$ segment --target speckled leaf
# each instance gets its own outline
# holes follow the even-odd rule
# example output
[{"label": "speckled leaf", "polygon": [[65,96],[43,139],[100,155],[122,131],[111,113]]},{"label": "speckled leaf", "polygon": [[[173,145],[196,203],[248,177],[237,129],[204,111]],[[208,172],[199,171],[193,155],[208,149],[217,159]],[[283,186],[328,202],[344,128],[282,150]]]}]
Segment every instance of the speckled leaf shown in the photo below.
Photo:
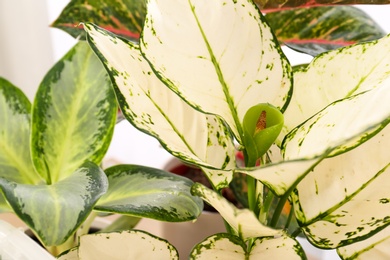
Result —
[{"label": "speckled leaf", "polygon": [[321,7],[303,8],[271,13],[267,14],[266,18],[270,25],[273,29],[279,41],[298,51],[306,53],[315,56],[323,52],[345,46],[360,42],[375,40],[386,35],[385,31],[369,16],[363,10],[350,6],[329,6],[327,7]]},{"label": "speckled leaf", "polygon": [[222,196],[216,192],[206,187],[199,183],[195,183],[192,187],[191,191],[195,195],[200,197],[216,209],[237,234],[245,240],[252,238],[264,236],[271,236],[283,234],[281,230],[276,230],[261,224],[253,212],[247,209],[239,209],[237,208]]},{"label": "speckled leaf", "polygon": [[19,184],[0,177],[0,185],[7,199],[15,212],[38,236],[43,243],[48,246],[61,244],[66,241],[88,216],[97,200],[106,192],[108,184],[107,178],[102,170],[96,165],[91,162],[86,162],[69,177],[52,185],[33,185]]},{"label": "speckled leaf", "polygon": [[186,221],[195,219],[199,216],[203,209],[203,203],[201,199],[191,195],[190,189],[193,182],[186,178],[160,170],[143,166],[129,165],[118,165],[105,170],[109,181],[109,188],[107,192],[99,201],[95,207],[95,210],[117,213],[127,214],[140,217],[145,217],[165,221]]},{"label": "speckled leaf", "polygon": [[251,107],[260,103],[269,103],[283,110],[288,102],[291,89],[291,68],[265,20],[253,2],[248,0],[228,0],[205,1],[193,0],[184,2],[180,0],[149,0],[147,6],[148,10],[143,33],[140,40],[141,50],[161,78],[168,86],[196,109],[209,113],[218,115],[225,120],[240,143],[243,132],[241,124],[246,111]]},{"label": "speckled leaf", "polygon": [[346,5],[369,4],[389,4],[390,2],[389,0],[313,0],[287,0],[283,1],[277,0],[253,0],[263,11],[268,12],[280,11],[282,9],[290,9],[296,7],[308,7],[328,5]]},{"label": "speckled leaf", "polygon": [[79,259],[88,260],[102,259],[119,260],[127,259],[148,260],[152,259],[171,260],[177,260],[179,259],[177,250],[167,241],[142,231],[131,230],[127,231],[106,233],[101,233],[82,236],[80,239],[80,245],[78,251]]},{"label": "speckled leaf", "polygon": [[138,40],[144,21],[146,11],[145,2],[137,0],[113,0],[109,1],[97,0],[72,0],[62,11],[59,17],[53,22],[52,26],[61,29],[65,31],[74,37],[77,37],[84,34],[83,28],[77,25],[83,22],[91,22],[96,24],[103,28],[122,36],[134,40]]},{"label": "speckled leaf", "polygon": [[33,107],[32,138],[32,152],[34,164],[37,170],[48,183],[54,183],[68,176],[86,160],[90,160],[99,165],[110,143],[116,118],[117,107],[114,94],[107,73],[86,42],[80,42],[69,51],[47,74],[43,80],[37,92]]},{"label": "speckled leaf", "polygon": [[378,233],[371,237],[360,242],[354,243],[347,246],[338,248],[337,251],[340,256],[344,259],[372,259],[385,260],[389,258],[390,254],[390,227],[386,227],[384,230]]},{"label": "speckled leaf", "polygon": [[354,149],[340,155],[326,159],[320,164],[304,179],[299,184],[293,196],[296,212],[296,216],[308,238],[317,245],[326,248],[333,248],[346,245],[366,238],[374,234],[390,224],[388,213],[390,209],[390,199],[389,195],[390,185],[389,173],[390,157],[388,150],[390,143],[390,125],[387,125],[383,130],[370,139]]},{"label": "speckled leaf", "polygon": [[[390,73],[390,68],[387,64],[390,57],[390,37],[388,36],[377,41],[366,43],[344,48],[326,53],[316,58],[305,68],[294,73],[294,94],[288,108],[284,114],[285,127],[284,134],[290,131],[295,127],[322,109],[329,104],[333,102],[386,84]],[[363,113],[359,118],[363,118]]]},{"label": "speckled leaf", "polygon": [[186,161],[203,167],[216,169],[219,173],[210,174],[215,186],[225,186],[232,179],[232,173],[228,171],[235,167],[235,151],[233,142],[230,135],[221,120],[212,115],[206,115],[195,110],[182,100],[165,86],[156,76],[140,52],[138,46],[118,37],[91,24],[86,24],[85,27],[88,33],[88,40],[95,51],[106,67],[114,82],[114,86],[121,109],[126,118],[139,129],[157,138],[168,151]]},{"label": "speckled leaf", "polygon": [[282,236],[274,237],[266,237],[256,238],[253,242],[250,252],[247,252],[247,247],[244,241],[240,239],[240,238],[230,234],[221,233],[209,237],[194,247],[190,255],[190,259],[206,260],[211,259],[251,260],[252,259],[306,259],[303,250],[297,241],[283,234]]}]

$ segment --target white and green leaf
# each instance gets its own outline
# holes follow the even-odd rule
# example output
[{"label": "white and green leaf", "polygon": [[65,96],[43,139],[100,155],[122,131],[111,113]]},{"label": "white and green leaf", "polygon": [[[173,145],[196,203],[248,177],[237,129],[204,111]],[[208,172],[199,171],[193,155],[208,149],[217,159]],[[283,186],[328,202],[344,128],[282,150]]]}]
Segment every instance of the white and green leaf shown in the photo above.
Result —
[{"label": "white and green leaf", "polygon": [[143,58],[137,45],[118,37],[91,24],[85,24],[84,26],[88,34],[88,40],[94,50],[102,61],[113,80],[119,103],[123,113],[127,119],[139,129],[157,138],[164,147],[174,155],[190,163],[224,172],[223,174],[214,174],[215,178],[212,178],[215,186],[224,186],[232,179],[232,174],[229,170],[235,167],[235,153],[232,138],[221,120],[212,115],[206,115],[195,110],[166,87],[156,76],[147,61]]},{"label": "white and green leaf", "polygon": [[382,260],[380,259],[386,260],[390,254],[390,227],[386,227],[385,229],[378,233],[364,240],[359,242],[353,243],[344,247],[337,248],[337,253],[344,259],[375,259]]},{"label": "white and green leaf", "polygon": [[389,194],[390,186],[389,172],[390,158],[388,151],[390,143],[390,126],[388,125],[379,133],[359,146],[348,152],[325,160],[300,182],[296,191],[292,196],[296,211],[296,216],[309,240],[321,247],[328,248],[334,248],[346,245],[366,238],[375,234],[390,224],[388,213],[390,209],[390,198]]},{"label": "white and green leaf", "polygon": [[30,144],[31,120],[31,106],[30,102],[20,89],[19,89],[8,81],[2,78],[0,78],[0,157],[0,177],[19,183],[30,184],[37,184],[43,182],[42,178],[37,174],[34,168],[31,157]]},{"label": "white and green leaf", "polygon": [[192,187],[191,191],[195,195],[200,197],[213,207],[220,213],[223,218],[240,237],[245,240],[252,238],[266,236],[273,236],[282,234],[284,232],[281,230],[276,230],[266,226],[259,222],[259,221],[253,212],[248,209],[239,209],[237,208],[222,196],[216,192],[206,187],[199,183],[195,183]]},{"label": "white and green leaf", "polygon": [[108,76],[99,60],[85,42],[80,42],[69,51],[45,76],[37,92],[33,107],[32,138],[32,154],[35,167],[47,183],[54,183],[71,175],[86,159],[99,164],[109,146],[115,124],[117,108],[114,93]]},{"label": "white and green leaf", "polygon": [[71,256],[65,255],[61,256],[60,260],[81,259],[86,260],[105,259],[116,260],[131,259],[148,260],[152,259],[171,260],[178,260],[178,251],[167,241],[142,231],[132,230],[127,231],[106,233],[100,233],[85,235],[80,237],[80,243],[78,248],[68,253]]},{"label": "white and green leaf", "polygon": [[225,120],[240,143],[243,134],[242,125],[243,117],[249,108],[260,103],[269,103],[280,109],[284,110],[289,100],[291,92],[291,69],[289,64],[265,20],[254,3],[248,0],[216,0],[211,3],[197,0],[184,1],[176,0],[148,0],[147,5],[147,15],[140,43],[143,54],[161,79],[174,91],[195,108],[204,112],[217,115]]},{"label": "white and green leaf", "polygon": [[100,211],[110,212],[131,215],[139,217],[143,217],[172,222],[181,221],[186,221],[196,219],[201,213],[203,209],[203,203],[201,199],[192,195],[190,190],[193,182],[186,178],[160,170],[143,166],[129,165],[118,165],[105,170],[109,183],[109,187],[107,192],[99,201],[94,209]]},{"label": "white and green leaf", "polygon": [[360,44],[325,53],[316,57],[306,68],[300,71],[294,72],[294,94],[285,113],[285,123],[284,134],[286,134],[298,125],[331,103],[386,84],[390,70],[387,64],[390,57],[390,35],[377,41]]},{"label": "white and green leaf", "polygon": [[248,251],[247,246],[243,240],[233,235],[225,233],[221,233],[209,237],[194,247],[190,255],[190,259],[206,259],[204,260],[213,259],[249,260],[254,259],[306,259],[305,253],[300,245],[296,240],[285,235],[274,237],[259,237],[254,240],[249,250]]},{"label": "white and green leaf", "polygon": [[59,245],[65,242],[83,222],[91,212],[93,207],[99,198],[106,192],[108,184],[107,178],[103,171],[96,165],[91,162],[86,162],[69,177],[51,185],[33,185],[21,184],[9,181],[0,177],[0,186],[14,211],[34,232],[46,246]]}]

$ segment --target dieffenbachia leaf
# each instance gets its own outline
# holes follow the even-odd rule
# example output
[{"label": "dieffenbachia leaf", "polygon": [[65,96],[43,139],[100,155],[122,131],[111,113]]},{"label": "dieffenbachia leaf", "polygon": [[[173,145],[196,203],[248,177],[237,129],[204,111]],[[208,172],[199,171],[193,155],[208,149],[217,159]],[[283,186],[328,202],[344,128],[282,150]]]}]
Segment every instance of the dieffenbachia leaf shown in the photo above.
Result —
[{"label": "dieffenbachia leaf", "polygon": [[203,203],[200,198],[192,196],[190,190],[193,182],[186,178],[160,170],[143,166],[131,165],[119,165],[106,169],[105,171],[109,181],[109,187],[107,192],[99,201],[95,207],[95,210],[125,214],[141,217],[145,217],[159,220],[172,222],[193,220],[199,216],[203,209]]},{"label": "dieffenbachia leaf", "polygon": [[[390,125],[387,125],[383,130],[370,139],[354,149],[340,155],[326,159],[301,181],[292,197],[295,204],[296,216],[305,233],[312,242],[324,248],[334,248],[347,245],[353,242],[364,239],[374,234],[390,224],[388,213],[390,209],[390,199],[389,195],[390,185],[389,173],[390,157],[388,150],[390,143]],[[389,100],[389,94],[386,99]]]},{"label": "dieffenbachia leaf", "polygon": [[213,259],[230,259],[234,260],[269,259],[305,259],[305,254],[302,248],[296,240],[284,235],[277,237],[260,237],[255,239],[249,251],[244,241],[240,238],[230,234],[224,233],[220,233],[209,237],[194,247],[190,255],[190,259],[206,259],[204,260]]},{"label": "dieffenbachia leaf", "polygon": [[225,186],[232,179],[232,173],[228,171],[235,167],[235,151],[233,142],[230,134],[221,120],[212,115],[206,115],[195,110],[186,103],[160,81],[153,72],[146,60],[143,58],[137,45],[133,44],[91,24],[84,24],[88,34],[88,40],[94,50],[105,66],[113,80],[115,89],[121,109],[126,118],[139,129],[157,138],[164,147],[174,155],[188,162],[210,169],[220,170],[223,174],[214,174],[215,178],[211,177],[215,186]]},{"label": "dieffenbachia leaf", "polygon": [[83,34],[84,30],[78,25],[82,22],[91,22],[98,25],[103,28],[110,31],[127,38],[138,41],[139,37],[144,21],[146,10],[145,2],[137,0],[117,0],[106,2],[108,1],[96,0],[71,0],[68,4],[62,11],[59,17],[53,22],[51,26],[64,30],[71,35],[76,38]]},{"label": "dieffenbachia leaf", "polygon": [[377,41],[360,44],[325,53],[317,57],[305,68],[294,73],[294,94],[291,99],[288,109],[284,112],[284,119],[285,129],[282,131],[286,134],[298,125],[319,111],[332,102],[372,89],[385,84],[389,76],[390,69],[387,65],[390,55],[390,35]]},{"label": "dieffenbachia leaf", "polygon": [[248,109],[259,103],[269,103],[283,111],[287,105],[291,92],[291,68],[264,18],[251,0],[217,0],[207,4],[203,1],[157,0],[149,0],[147,4],[147,15],[142,36],[140,40],[141,51],[161,79],[175,92],[196,109],[219,116],[225,120],[240,143],[243,134],[242,121],[245,114]]},{"label": "dieffenbachia leaf", "polygon": [[296,50],[302,52],[315,56],[323,52],[360,42],[370,41],[378,39],[386,35],[385,31],[369,16],[362,10],[352,6],[328,6],[322,7],[303,8],[271,13],[267,14],[266,18],[279,41]]},{"label": "dieffenbachia leaf", "polygon": [[344,259],[387,259],[390,254],[390,227],[386,227],[385,229],[371,237],[359,242],[353,243],[344,247],[337,248],[337,253]]},{"label": "dieffenbachia leaf", "polygon": [[266,236],[274,236],[282,234],[284,232],[281,230],[276,230],[261,224],[253,212],[248,209],[238,209],[232,204],[228,201],[222,196],[216,192],[206,187],[199,183],[195,183],[192,187],[191,191],[195,195],[200,197],[217,210],[221,215],[224,219],[241,238],[245,240],[252,238]]},{"label": "dieffenbachia leaf", "polygon": [[107,190],[108,183],[107,178],[102,170],[96,165],[91,162],[86,162],[69,177],[62,180],[51,185],[35,185],[19,184],[0,177],[0,186],[14,211],[36,234],[39,238],[46,246],[57,245],[64,243],[74,232],[88,216],[96,202]]},{"label": "dieffenbachia leaf", "polygon": [[31,117],[31,106],[30,102],[23,92],[5,79],[0,78],[0,163],[0,177],[4,178],[10,181],[27,184],[36,184],[43,183],[42,179],[36,172],[32,163],[30,147]]},{"label": "dieffenbachia leaf", "polygon": [[37,92],[33,107],[32,138],[32,151],[33,159],[36,169],[48,183],[53,183],[67,177],[85,161],[89,160],[99,164],[108,148],[115,124],[117,108],[114,93],[108,75],[99,61],[86,42],[80,42],[69,51],[47,74],[43,80]]},{"label": "dieffenbachia leaf", "polygon": [[80,237],[80,243],[78,248],[68,253],[70,255],[64,255],[59,258],[61,260],[79,259],[88,260],[101,259],[120,260],[127,259],[148,260],[157,258],[163,260],[177,260],[179,259],[177,250],[167,241],[142,231],[133,230],[118,232],[100,233],[85,235]]}]

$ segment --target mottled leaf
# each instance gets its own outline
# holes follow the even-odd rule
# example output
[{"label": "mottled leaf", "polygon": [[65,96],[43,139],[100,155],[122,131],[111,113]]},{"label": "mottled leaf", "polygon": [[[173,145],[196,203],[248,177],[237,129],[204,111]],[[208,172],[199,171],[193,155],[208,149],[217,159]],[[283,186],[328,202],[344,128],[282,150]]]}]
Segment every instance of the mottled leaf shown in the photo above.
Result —
[{"label": "mottled leaf", "polygon": [[270,236],[279,235],[283,232],[280,230],[276,230],[261,224],[253,212],[248,209],[238,209],[232,204],[223,197],[216,192],[206,187],[199,183],[195,183],[192,187],[192,193],[200,197],[216,209],[237,234],[245,240],[252,238],[264,236]]},{"label": "mottled leaf", "polygon": [[32,138],[32,151],[33,159],[36,169],[48,183],[54,183],[68,176],[86,160],[91,160],[99,165],[110,143],[116,118],[117,107],[113,90],[107,74],[100,62],[86,42],[80,42],[69,51],[47,74],[43,80],[37,92],[33,107]]},{"label": "mottled leaf", "polygon": [[389,192],[390,188],[389,173],[390,157],[388,150],[390,143],[390,126],[388,125],[380,132],[370,139],[354,149],[348,152],[325,160],[300,182],[293,196],[296,212],[296,216],[309,240],[321,247],[328,248],[333,248],[346,245],[366,238],[374,234],[390,224],[388,213],[390,209],[390,199]]},{"label": "mottled leaf", "polygon": [[315,56],[323,52],[345,46],[360,42],[375,40],[386,35],[385,31],[369,16],[363,10],[350,6],[329,6],[323,7],[302,8],[278,12],[270,13],[265,16],[267,20],[274,31],[279,41],[296,50],[302,52]]},{"label": "mottled leaf", "polygon": [[6,80],[0,77],[0,164],[0,176],[10,181],[27,184],[37,184],[43,182],[42,178],[37,174],[32,163],[30,147],[31,117],[31,106],[30,102],[23,92]]},{"label": "mottled leaf", "polygon": [[222,121],[212,115],[206,115],[195,110],[182,100],[165,86],[156,76],[140,52],[138,46],[118,37],[91,24],[86,24],[85,27],[88,33],[88,40],[92,47],[104,64],[113,80],[115,89],[121,109],[126,118],[139,129],[157,138],[164,147],[174,155],[188,162],[216,170],[220,173],[209,173],[215,186],[226,186],[233,176],[229,170],[235,167],[235,156],[234,145],[230,135]]},{"label": "mottled leaf", "polygon": [[90,213],[97,200],[106,192],[108,184],[107,179],[103,171],[96,165],[90,162],[86,162],[82,167],[78,169],[69,177],[52,185],[33,185],[19,184],[0,177],[0,185],[7,199],[15,212],[36,234],[39,238],[46,246],[62,244],[68,239],[87,217]]},{"label": "mottled leaf", "polygon": [[71,0],[68,4],[62,11],[59,17],[53,22],[52,26],[61,29],[65,31],[74,37],[78,37],[84,33],[81,26],[77,26],[81,23],[92,22],[110,31],[127,38],[138,41],[139,36],[144,22],[146,10],[145,3],[144,1],[132,0],[113,0],[109,1],[99,0]]},{"label": "mottled leaf", "polygon": [[231,1],[218,0],[211,2],[195,1],[149,0],[147,6],[148,10],[144,30],[140,40],[141,50],[153,68],[167,85],[196,109],[219,116],[225,120],[240,143],[243,134],[242,121],[247,109],[259,103],[270,103],[283,111],[288,102],[291,89],[291,69],[286,57],[282,54],[278,44],[264,18],[252,1],[246,0]]},{"label": "mottled leaf", "polygon": [[186,221],[195,219],[199,216],[203,209],[203,203],[201,199],[191,195],[190,189],[193,182],[186,178],[160,170],[143,166],[127,165],[118,165],[105,170],[109,181],[109,187],[107,192],[99,201],[95,207],[95,210],[125,214],[141,217],[145,217],[165,221]]}]

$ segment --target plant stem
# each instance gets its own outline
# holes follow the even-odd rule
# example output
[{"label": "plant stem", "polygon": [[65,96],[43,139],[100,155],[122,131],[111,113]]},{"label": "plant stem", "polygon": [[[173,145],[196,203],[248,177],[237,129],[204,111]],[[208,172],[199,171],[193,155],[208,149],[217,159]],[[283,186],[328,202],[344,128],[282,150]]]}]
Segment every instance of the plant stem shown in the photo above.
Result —
[{"label": "plant stem", "polygon": [[281,197],[275,210],[273,214],[273,216],[271,220],[270,225],[272,227],[276,227],[277,224],[280,216],[287,200],[289,196],[289,193],[286,193]]}]

